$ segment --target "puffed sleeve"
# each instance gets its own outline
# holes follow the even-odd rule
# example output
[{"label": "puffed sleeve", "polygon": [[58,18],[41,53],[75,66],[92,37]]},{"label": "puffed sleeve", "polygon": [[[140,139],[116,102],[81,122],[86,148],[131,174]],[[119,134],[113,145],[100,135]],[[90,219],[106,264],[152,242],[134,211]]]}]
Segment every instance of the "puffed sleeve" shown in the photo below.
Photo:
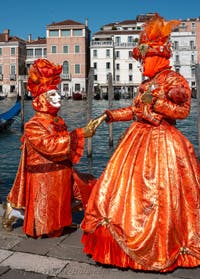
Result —
[{"label": "puffed sleeve", "polygon": [[166,78],[166,79],[164,87],[165,95],[157,99],[154,105],[154,111],[161,114],[165,117],[173,119],[182,119],[186,118],[189,114],[190,113],[191,91],[189,87],[188,83],[180,74],[173,72]]}]

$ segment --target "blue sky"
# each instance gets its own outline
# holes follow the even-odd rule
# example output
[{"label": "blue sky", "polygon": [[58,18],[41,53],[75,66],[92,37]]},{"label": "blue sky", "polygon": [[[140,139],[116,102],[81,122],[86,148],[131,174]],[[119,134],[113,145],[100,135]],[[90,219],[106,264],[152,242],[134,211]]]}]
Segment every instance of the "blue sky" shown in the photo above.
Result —
[{"label": "blue sky", "polygon": [[157,12],[162,16],[168,20],[173,19],[178,19],[195,18],[200,16],[200,0],[185,1],[183,0],[107,0],[101,0],[97,1],[93,0],[57,0],[52,3],[52,0],[35,0],[31,1],[27,0],[7,0],[1,2],[0,33],[3,33],[4,29],[10,29],[10,34],[24,39],[28,39],[28,34],[31,34],[33,39],[35,39],[39,36],[46,36],[46,25],[64,20],[71,19],[83,23],[88,19],[88,26],[92,33],[97,32],[101,26],[112,22],[121,21],[129,19],[135,19],[137,15],[152,12]]}]

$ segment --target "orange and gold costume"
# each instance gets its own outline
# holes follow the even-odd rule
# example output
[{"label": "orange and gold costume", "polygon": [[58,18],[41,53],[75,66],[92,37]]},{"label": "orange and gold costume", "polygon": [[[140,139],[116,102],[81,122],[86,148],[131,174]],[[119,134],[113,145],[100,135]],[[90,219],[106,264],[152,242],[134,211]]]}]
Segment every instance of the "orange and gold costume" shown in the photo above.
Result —
[{"label": "orange and gold costume", "polygon": [[[29,73],[28,88],[31,92],[34,98],[33,103],[33,107],[36,112],[34,116],[25,124],[22,140],[22,152],[18,171],[12,188],[7,198],[13,208],[25,209],[24,223],[23,229],[26,234],[33,237],[39,237],[44,235],[53,236],[57,236],[61,234],[64,227],[72,224],[72,200],[74,197],[74,189],[77,197],[81,200],[81,194],[79,189],[77,183],[82,183],[78,173],[73,167],[80,159],[83,154],[84,146],[84,128],[78,128],[71,132],[69,132],[63,119],[57,115],[58,109],[52,106],[47,100],[46,93],[48,90],[57,89],[56,85],[60,82],[60,74],[62,70],[62,66],[57,66],[46,60],[38,59],[33,65]],[[85,206],[89,192],[89,187],[87,187],[83,206]]]},{"label": "orange and gold costume", "polygon": [[122,138],[103,173],[92,190],[81,226],[83,233],[82,241],[85,253],[91,255],[94,260],[103,264],[113,265],[118,267],[165,272],[170,271],[179,266],[186,267],[194,267],[200,265],[200,164],[195,154],[193,146],[189,141],[175,126],[176,119],[183,119],[187,117],[190,111],[191,91],[185,78],[170,69],[167,52],[159,54],[151,53],[142,58],[144,65],[144,71],[149,78],[139,86],[137,97],[133,101],[133,106],[116,110],[106,111],[108,122],[134,120]]}]

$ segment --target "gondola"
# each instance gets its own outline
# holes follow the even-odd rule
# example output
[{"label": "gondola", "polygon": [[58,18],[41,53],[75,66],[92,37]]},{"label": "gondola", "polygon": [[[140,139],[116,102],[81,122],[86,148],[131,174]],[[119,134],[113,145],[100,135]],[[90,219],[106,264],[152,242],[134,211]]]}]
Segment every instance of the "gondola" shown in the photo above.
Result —
[{"label": "gondola", "polygon": [[14,121],[16,116],[20,113],[21,109],[21,102],[19,99],[10,109],[5,112],[0,114],[0,132],[1,132],[7,129],[11,126]]}]

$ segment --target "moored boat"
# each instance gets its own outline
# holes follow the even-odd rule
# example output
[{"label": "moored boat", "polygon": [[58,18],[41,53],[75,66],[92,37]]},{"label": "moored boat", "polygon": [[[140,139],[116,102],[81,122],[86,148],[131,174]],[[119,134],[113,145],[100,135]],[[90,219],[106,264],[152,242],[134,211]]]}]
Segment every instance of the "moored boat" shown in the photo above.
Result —
[{"label": "moored boat", "polygon": [[4,131],[5,130],[11,126],[14,121],[16,116],[20,113],[21,109],[21,102],[19,99],[10,109],[5,112],[1,113],[0,116],[0,132]]},{"label": "moored boat", "polygon": [[86,96],[85,92],[81,92],[75,91],[77,92],[73,92],[72,96],[73,100],[82,100],[86,98]]}]

